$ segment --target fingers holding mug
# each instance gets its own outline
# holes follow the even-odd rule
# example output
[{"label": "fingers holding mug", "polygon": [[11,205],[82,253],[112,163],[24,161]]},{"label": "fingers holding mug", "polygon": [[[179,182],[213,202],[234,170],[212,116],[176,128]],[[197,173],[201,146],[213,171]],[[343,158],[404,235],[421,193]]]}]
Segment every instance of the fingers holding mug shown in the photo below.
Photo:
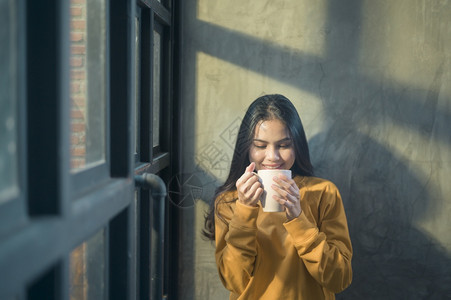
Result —
[{"label": "fingers holding mug", "polygon": [[237,180],[236,185],[237,190],[238,194],[238,198],[240,202],[246,205],[252,206],[256,206],[259,199],[263,191],[261,187],[258,176],[253,171],[255,168],[255,163],[251,163],[246,169],[244,174]]}]

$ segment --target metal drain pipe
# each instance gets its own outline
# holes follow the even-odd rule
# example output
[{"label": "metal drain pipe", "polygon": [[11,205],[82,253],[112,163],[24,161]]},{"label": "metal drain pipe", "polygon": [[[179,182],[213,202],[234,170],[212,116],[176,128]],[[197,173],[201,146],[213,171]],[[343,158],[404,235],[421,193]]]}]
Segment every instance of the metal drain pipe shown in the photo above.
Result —
[{"label": "metal drain pipe", "polygon": [[[151,292],[150,298],[154,299],[162,299],[164,282],[163,281],[164,272],[163,268],[165,240],[165,205],[166,207],[165,199],[167,192],[165,183],[159,176],[149,173],[143,173],[145,174],[135,176],[135,186],[144,189],[148,189],[152,198],[151,206],[152,214],[150,217],[151,222],[150,225],[157,235],[155,238],[151,237],[149,241],[150,243],[150,250],[154,249],[157,259],[151,262],[155,267],[155,274],[151,270],[149,276],[151,287],[150,286]],[[156,247],[152,247],[152,240],[156,241]]]},{"label": "metal drain pipe", "polygon": [[158,200],[164,201],[164,197],[166,197],[167,193],[166,186],[163,180],[158,176],[154,174],[149,173],[145,173],[141,175],[135,175],[134,180],[135,178],[135,186],[145,189],[149,189],[151,194],[154,199],[161,198]]}]

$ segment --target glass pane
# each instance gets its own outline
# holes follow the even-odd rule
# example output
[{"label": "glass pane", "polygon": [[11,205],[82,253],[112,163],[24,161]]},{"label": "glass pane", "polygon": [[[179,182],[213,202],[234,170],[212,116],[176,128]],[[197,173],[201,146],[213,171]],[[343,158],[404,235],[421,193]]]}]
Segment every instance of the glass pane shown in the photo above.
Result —
[{"label": "glass pane", "polygon": [[160,120],[160,116],[161,90],[160,92],[161,86],[161,37],[160,32],[154,31],[154,44],[153,51],[154,49],[153,70],[153,148],[159,145]]},{"label": "glass pane", "polygon": [[135,17],[135,144],[133,149],[135,149],[135,153],[139,153],[139,128],[140,130],[139,121],[139,106],[140,100],[139,102],[140,94],[140,55],[141,51],[140,50],[141,45],[140,40],[140,22],[138,17]]},{"label": "glass pane", "polygon": [[71,138],[72,170],[77,171],[105,161],[105,113],[106,109],[105,92],[105,62],[106,58],[105,51],[106,36],[105,27],[105,5],[104,0],[71,0],[71,98],[72,102],[71,109],[71,123],[72,129]]},{"label": "glass pane", "polygon": [[105,299],[105,263],[106,259],[105,250],[105,237],[104,230],[102,229],[92,237],[74,249],[70,255],[70,300],[98,300]]},{"label": "glass pane", "polygon": [[0,39],[2,42],[0,49],[0,204],[5,202],[18,194],[18,165],[17,142],[18,138],[17,123],[17,83],[17,60],[16,53],[18,52],[17,45],[17,35],[15,23],[16,22],[15,1],[11,0],[0,0]]}]

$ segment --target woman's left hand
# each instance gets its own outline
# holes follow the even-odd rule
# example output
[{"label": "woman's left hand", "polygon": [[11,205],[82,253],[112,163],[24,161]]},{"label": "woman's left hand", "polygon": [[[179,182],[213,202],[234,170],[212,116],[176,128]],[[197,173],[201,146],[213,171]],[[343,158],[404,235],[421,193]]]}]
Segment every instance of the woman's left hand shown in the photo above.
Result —
[{"label": "woman's left hand", "polygon": [[285,209],[288,221],[298,217],[302,211],[300,204],[300,196],[299,189],[293,179],[287,177],[283,175],[280,175],[273,178],[276,183],[271,186],[279,195],[273,196],[275,200],[279,202]]}]

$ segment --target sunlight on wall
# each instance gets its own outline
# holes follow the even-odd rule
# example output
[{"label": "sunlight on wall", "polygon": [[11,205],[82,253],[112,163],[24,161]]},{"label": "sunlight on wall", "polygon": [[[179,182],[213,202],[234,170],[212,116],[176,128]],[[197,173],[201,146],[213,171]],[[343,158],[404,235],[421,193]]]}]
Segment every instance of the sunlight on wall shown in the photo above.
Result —
[{"label": "sunlight on wall", "polygon": [[264,94],[275,93],[283,94],[291,100],[296,107],[303,121],[307,136],[309,137],[323,130],[322,125],[324,118],[322,103],[317,96],[267,76],[230,63],[198,51],[196,59],[196,103],[195,120],[196,143],[194,151],[199,154],[197,159],[203,169],[216,178],[224,180],[230,164],[236,139],[238,128],[247,108],[253,100]]},{"label": "sunlight on wall", "polygon": [[[195,278],[204,284],[195,287],[196,291],[196,295],[209,295],[209,299],[228,299],[229,292],[224,288],[220,280],[214,257],[214,251],[215,247],[213,242],[203,240],[200,234],[195,234],[195,242],[194,249],[196,249],[194,256],[194,274]],[[205,212],[208,211],[208,206],[206,203],[199,201],[195,208],[195,231],[200,233],[203,228],[203,223]]]},{"label": "sunlight on wall", "polygon": [[[417,111],[423,111],[425,116],[430,119],[428,123],[433,122],[432,132],[421,131],[421,125],[417,126],[413,123],[405,124],[400,120],[396,122],[385,119],[378,124],[372,124],[371,133],[379,131],[384,133],[374,137],[380,144],[388,146],[399,159],[404,162],[426,188],[428,195],[434,201],[429,201],[426,212],[419,212],[419,218],[411,221],[420,229],[436,240],[451,253],[451,237],[446,230],[451,227],[451,203],[445,200],[451,192],[451,187],[446,181],[450,172],[451,148],[449,141],[443,134],[448,129],[435,127],[448,123],[447,119],[451,112],[448,99],[451,95],[451,88],[449,84],[451,77],[449,62],[451,57],[451,39],[447,38],[451,35],[451,7],[447,1],[403,1],[365,1],[362,7],[362,24],[360,42],[360,55],[359,60],[361,72],[371,78],[382,78],[387,89],[397,85],[398,94],[403,97],[400,108],[400,113],[413,114]],[[368,134],[367,128],[363,124],[358,128]],[[404,94],[404,90],[413,90]],[[424,118],[417,123],[425,122]],[[396,119],[401,117],[395,113]]]},{"label": "sunlight on wall", "polygon": [[282,47],[288,47],[304,53],[308,53],[320,56],[324,53],[325,38],[329,31],[325,16],[327,12],[327,1],[323,0],[315,1],[315,5],[311,5],[308,1],[261,0],[239,1],[215,1],[199,0],[197,7],[197,18],[203,21],[266,41],[276,43]]},{"label": "sunlight on wall", "polygon": [[444,1],[431,1],[427,4],[423,1],[413,1],[404,0],[400,1],[365,1],[362,5],[362,21],[360,51],[360,64],[363,72],[369,75],[385,75],[401,84],[406,84],[420,88],[427,89],[438,67],[451,57],[451,39],[447,38],[451,35],[451,6]]},{"label": "sunlight on wall", "polygon": [[[425,190],[427,197],[418,199],[421,204],[419,207],[413,207],[413,216],[417,216],[410,220],[419,229],[440,243],[451,255],[451,236],[448,229],[451,228],[451,202],[443,200],[447,198],[447,195],[451,195],[451,188],[448,175],[451,171],[450,164],[446,162],[451,162],[451,145],[438,138],[423,135],[417,130],[408,126],[402,126],[394,122],[385,120],[379,124],[374,124],[368,127],[363,124],[358,127],[361,132],[369,136],[389,148],[390,152],[401,162],[408,167],[410,172],[416,176],[421,187],[411,187]],[[429,201],[424,206],[423,201]],[[386,166],[389,169],[394,166]],[[416,203],[413,199],[411,203]]]}]

